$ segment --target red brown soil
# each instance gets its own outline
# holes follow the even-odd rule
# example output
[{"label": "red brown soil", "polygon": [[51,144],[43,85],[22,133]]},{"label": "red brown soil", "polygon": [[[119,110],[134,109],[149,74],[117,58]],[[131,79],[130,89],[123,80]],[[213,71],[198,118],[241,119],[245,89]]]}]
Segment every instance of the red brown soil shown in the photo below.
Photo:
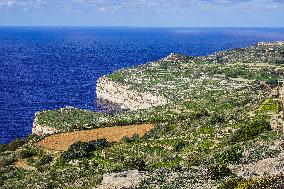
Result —
[{"label": "red brown soil", "polygon": [[106,139],[110,142],[115,141],[119,141],[125,136],[130,137],[134,135],[135,134],[139,134],[137,135],[142,136],[147,132],[149,131],[155,126],[151,124],[141,124],[139,125],[119,126],[102,128],[90,130],[79,131],[64,133],[57,134],[49,136],[38,142],[38,145],[46,149],[51,150],[62,151],[66,151],[69,147],[72,144],[79,141],[86,142],[93,141],[93,140],[105,138]]}]

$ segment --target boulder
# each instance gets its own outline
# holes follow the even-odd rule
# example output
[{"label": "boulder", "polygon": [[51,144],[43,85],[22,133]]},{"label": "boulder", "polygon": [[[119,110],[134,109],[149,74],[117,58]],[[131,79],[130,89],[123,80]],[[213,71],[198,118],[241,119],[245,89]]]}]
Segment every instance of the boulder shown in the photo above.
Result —
[{"label": "boulder", "polygon": [[145,178],[145,174],[142,173],[137,170],[130,170],[125,172],[115,173],[105,174],[103,177],[102,183],[96,188],[99,189],[133,189],[138,188],[141,184],[144,178]]}]

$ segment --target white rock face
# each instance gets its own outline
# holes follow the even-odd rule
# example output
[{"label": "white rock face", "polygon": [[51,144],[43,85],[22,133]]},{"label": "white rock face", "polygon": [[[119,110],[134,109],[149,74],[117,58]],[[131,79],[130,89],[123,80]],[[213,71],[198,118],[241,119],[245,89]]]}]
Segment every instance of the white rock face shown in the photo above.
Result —
[{"label": "white rock face", "polygon": [[55,129],[47,126],[44,126],[37,124],[37,115],[35,115],[35,119],[33,124],[32,133],[33,134],[40,135],[40,136],[48,134],[53,134],[58,132],[59,131]]},{"label": "white rock face", "polygon": [[116,173],[106,174],[103,176],[103,180],[101,184],[97,189],[133,189],[139,187],[145,175],[141,173],[137,170],[132,170],[123,172],[120,173]]},{"label": "white rock face", "polygon": [[34,125],[32,129],[32,134],[40,135],[41,137],[41,135],[52,134],[57,133],[57,130],[53,128],[45,126],[38,125]]},{"label": "white rock face", "polygon": [[105,77],[101,77],[97,82],[96,90],[97,96],[98,99],[105,100],[119,105],[123,109],[128,109],[132,110],[145,109],[152,107],[163,105],[167,104],[168,103],[167,99],[161,96],[156,96],[148,92],[140,92],[133,90],[131,90],[129,86],[114,82],[109,78]]}]

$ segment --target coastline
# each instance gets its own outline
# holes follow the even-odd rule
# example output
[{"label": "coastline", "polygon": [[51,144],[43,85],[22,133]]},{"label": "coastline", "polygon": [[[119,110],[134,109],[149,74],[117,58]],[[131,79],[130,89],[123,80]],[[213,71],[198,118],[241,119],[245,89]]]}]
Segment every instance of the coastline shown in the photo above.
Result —
[{"label": "coastline", "polygon": [[[253,29],[253,33],[257,31],[257,35],[252,35],[251,31],[246,31],[237,29],[233,29],[236,33],[243,34],[238,36],[230,32],[232,29],[205,29],[204,32],[198,33],[192,40],[188,40],[188,34],[182,33],[177,33],[177,37],[170,34],[177,29],[164,29],[163,35],[159,36],[161,29],[149,30],[144,28],[139,37],[139,39],[129,47],[132,38],[127,38],[125,42],[121,37],[135,34],[136,30],[122,30],[113,28],[118,32],[122,32],[127,35],[108,37],[109,28],[100,33],[103,40],[97,44],[104,45],[108,44],[110,48],[97,48],[93,45],[96,40],[96,31],[89,36],[91,38],[85,43],[77,43],[78,41],[73,38],[66,39],[63,35],[58,35],[58,38],[46,38],[45,35],[39,35],[37,39],[27,38],[28,41],[35,46],[25,46],[25,40],[19,39],[20,46],[13,42],[14,38],[13,35],[7,39],[6,43],[2,45],[3,50],[3,57],[7,62],[7,69],[4,69],[2,75],[8,73],[14,73],[15,69],[20,74],[27,64],[29,68],[25,75],[21,75],[25,78],[24,83],[21,77],[15,77],[9,74],[7,76],[7,85],[3,83],[5,87],[13,89],[3,93],[3,100],[1,111],[3,118],[1,125],[2,138],[0,136],[0,143],[8,143],[17,138],[27,137],[31,132],[35,111],[51,110],[67,106],[72,106],[85,109],[94,110],[99,109],[95,102],[95,96],[96,80],[103,75],[111,73],[122,68],[128,68],[143,64],[150,61],[156,61],[172,52],[196,56],[205,56],[209,54],[224,50],[228,50],[241,47],[247,47],[261,41],[270,41],[283,40],[283,38],[278,36],[270,36],[271,32],[282,32],[282,30],[274,30],[265,31],[257,29]],[[22,59],[15,59],[21,51],[21,48],[30,53]],[[41,33],[46,34],[45,28],[35,28],[31,32],[36,35]],[[78,28],[78,32],[83,34],[75,37],[84,40],[86,31]],[[19,28],[15,31],[18,36],[26,35],[21,30],[25,28]],[[29,51],[30,47],[46,53],[40,54]],[[71,36],[73,29],[69,28],[63,32]],[[58,46],[56,45],[49,46],[49,44],[57,44],[56,40],[62,40],[63,44]],[[223,41],[218,40],[222,35],[231,36]],[[13,91],[22,91],[22,95],[14,95]],[[185,28],[184,31],[196,31],[195,28]],[[57,30],[49,34],[54,35],[59,34],[62,32]],[[10,53],[4,53],[11,48],[16,49]],[[9,31],[5,30],[5,35],[10,36]],[[194,39],[200,40],[201,36],[203,45]],[[70,57],[74,56],[80,56],[80,59]],[[26,87],[21,88],[23,83]],[[252,36],[248,39],[246,35]],[[156,91],[151,91],[154,95]],[[56,55],[61,52],[60,56]],[[165,41],[162,39],[170,39]],[[113,49],[121,49],[118,51]],[[53,69],[49,69],[51,65]],[[214,36],[211,35],[213,31]],[[154,35],[149,36],[150,33]],[[154,38],[158,40],[152,40]]]},{"label": "coastline", "polygon": [[[284,58],[284,44],[272,44],[262,45],[220,53],[225,57],[231,56],[233,63],[227,61],[218,57],[205,57],[203,62],[199,57],[191,57],[173,54],[156,62],[132,68],[119,70],[111,74],[101,77],[97,82],[97,97],[103,100],[107,99],[127,110],[115,113],[98,112],[68,107],[55,110],[48,110],[36,113],[33,131],[34,135],[23,141],[16,141],[8,145],[0,147],[0,161],[5,178],[3,183],[6,188],[21,188],[21,185],[35,188],[42,183],[50,186],[83,187],[87,185],[91,188],[100,188],[106,186],[112,186],[118,178],[122,184],[128,179],[136,179],[139,184],[147,184],[145,188],[162,185],[156,180],[162,176],[167,179],[164,183],[168,185],[174,181],[176,186],[183,182],[182,188],[220,188],[225,189],[235,177],[237,185],[245,185],[253,179],[253,183],[267,181],[267,173],[269,173],[269,184],[274,186],[283,170],[283,134],[269,124],[269,118],[273,115],[277,115],[281,109],[278,102],[274,101],[272,95],[274,86],[279,80],[278,74],[284,73],[284,64],[280,64]],[[15,175],[23,175],[20,182],[14,182]],[[261,61],[266,57],[270,58],[265,63]],[[56,131],[61,133],[53,135]],[[142,180],[140,175],[144,175]]]},{"label": "coastline", "polygon": [[[123,111],[135,111],[151,109],[173,103],[173,105],[181,100],[190,101],[192,95],[198,94],[202,91],[207,94],[214,93],[214,88],[225,90],[241,90],[256,81],[252,78],[232,80],[228,78],[234,77],[229,70],[227,75],[213,74],[210,76],[202,72],[199,75],[191,71],[190,67],[199,66],[203,65],[202,62],[208,62],[210,66],[202,66],[210,73],[210,70],[217,69],[218,65],[223,65],[224,60],[220,59],[220,56],[225,57],[229,57],[237,64],[225,64],[235,69],[234,65],[238,66],[237,62],[247,64],[249,70],[253,65],[258,69],[266,65],[260,64],[265,57],[269,57],[272,62],[282,60],[277,50],[283,45],[283,42],[260,43],[246,48],[217,52],[206,57],[193,57],[176,54],[172,54],[161,59],[156,62],[152,62],[128,69],[123,70],[119,70],[111,74],[102,76],[97,80],[96,91],[98,101],[109,102],[114,105],[116,109],[120,109]],[[68,127],[74,129],[81,129],[94,128],[96,124],[104,123],[106,119],[114,119],[112,118],[105,118],[104,115],[91,115],[92,120],[87,123],[83,120],[77,121],[79,117],[74,119],[71,123],[65,124],[64,115],[63,118],[59,118],[60,122],[55,124],[67,125],[61,132],[69,131]],[[60,132],[61,128],[48,123],[38,121],[38,115],[45,112],[37,112],[35,118],[33,125],[32,133],[37,135],[52,134]],[[262,51],[264,56],[257,56],[253,53]],[[271,45],[275,50],[277,58],[271,52]],[[141,73],[145,73],[142,80],[139,79]],[[172,76],[177,72],[180,74],[175,77]],[[253,59],[257,64],[251,64]],[[152,78],[153,74],[158,78]],[[183,84],[175,86],[175,83]],[[80,114],[85,115],[84,110]],[[95,113],[107,113],[103,111]],[[57,116],[61,116],[59,111]],[[227,69],[226,66],[221,69]],[[204,88],[205,84],[209,86]],[[174,111],[180,112],[179,109]],[[163,81],[163,85],[159,84]],[[79,112],[73,114],[78,115]],[[76,124],[74,128],[72,124]],[[254,72],[254,67],[251,71]],[[174,80],[178,77],[179,80]],[[269,60],[267,66],[269,66]],[[256,83],[256,86],[260,85]],[[92,114],[90,111],[88,114]]]},{"label": "coastline", "polygon": [[38,124],[38,114],[41,112],[37,112],[36,111],[35,116],[33,123],[32,132],[31,134],[34,134],[39,136],[46,135],[51,135],[59,132],[60,131],[56,129],[49,126],[43,125]]},{"label": "coastline", "polygon": [[102,100],[108,101],[112,103],[116,104],[122,109],[136,110],[143,109],[164,105],[168,103],[168,101],[165,97],[159,96],[154,95],[149,92],[140,92],[130,88],[130,86],[112,81],[113,80],[105,76],[103,76],[97,81],[97,85],[96,89],[97,99]]}]

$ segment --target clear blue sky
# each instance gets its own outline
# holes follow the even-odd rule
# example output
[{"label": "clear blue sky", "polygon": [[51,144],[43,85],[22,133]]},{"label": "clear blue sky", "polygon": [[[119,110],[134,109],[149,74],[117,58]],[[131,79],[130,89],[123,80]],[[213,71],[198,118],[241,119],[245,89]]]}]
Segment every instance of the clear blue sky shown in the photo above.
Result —
[{"label": "clear blue sky", "polygon": [[0,0],[0,26],[170,26],[177,27],[181,26],[188,27],[284,27],[284,0]]}]

